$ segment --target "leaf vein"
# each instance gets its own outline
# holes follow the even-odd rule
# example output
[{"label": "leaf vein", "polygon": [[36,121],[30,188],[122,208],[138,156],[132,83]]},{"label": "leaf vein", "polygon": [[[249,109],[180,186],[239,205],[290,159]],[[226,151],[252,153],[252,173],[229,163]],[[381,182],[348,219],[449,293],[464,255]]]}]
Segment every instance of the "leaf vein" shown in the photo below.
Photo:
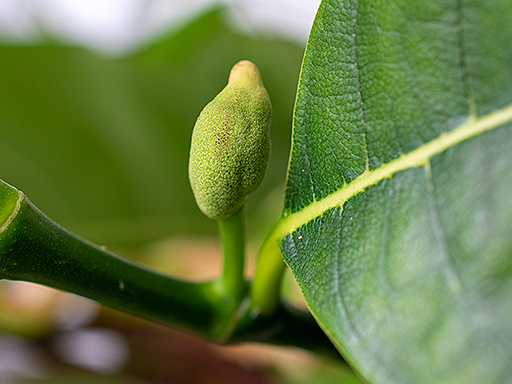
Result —
[{"label": "leaf vein", "polygon": [[439,255],[439,261],[442,267],[442,272],[448,284],[448,286],[455,295],[460,298],[460,293],[463,287],[461,280],[457,272],[447,246],[445,232],[442,226],[439,208],[435,200],[435,190],[430,163],[425,166],[428,184],[428,203],[433,231],[439,250],[436,254]]},{"label": "leaf vein", "polygon": [[458,45],[462,70],[463,74],[463,78],[468,100],[469,113],[471,117],[477,117],[477,108],[472,84],[471,77],[469,70],[468,61],[468,53],[466,48],[466,44],[464,22],[463,11],[464,5],[463,7],[464,0],[458,0],[457,5],[457,10],[458,18],[457,22],[458,30]]},{"label": "leaf vein", "polygon": [[327,210],[341,205],[350,198],[362,192],[367,188],[385,179],[390,178],[395,174],[410,168],[415,168],[427,165],[431,158],[464,141],[501,126],[512,121],[512,104],[479,118],[474,118],[470,116],[468,120],[451,131],[441,133],[438,137],[382,166],[373,170],[367,170],[346,185],[322,199],[313,202],[299,211],[283,216],[274,229],[273,238],[281,238],[317,217]]},{"label": "leaf vein", "polygon": [[353,45],[354,57],[355,76],[354,76],[356,84],[358,99],[357,103],[361,114],[362,132],[363,143],[365,154],[365,168],[368,172],[369,168],[369,155],[367,142],[366,138],[367,134],[367,124],[365,115],[365,111],[363,106],[361,90],[360,85],[360,77],[359,62],[357,59],[357,46],[356,42],[358,17],[358,10],[357,12],[359,2],[358,1],[355,8],[356,14],[354,18],[354,31],[356,31],[352,39]]}]

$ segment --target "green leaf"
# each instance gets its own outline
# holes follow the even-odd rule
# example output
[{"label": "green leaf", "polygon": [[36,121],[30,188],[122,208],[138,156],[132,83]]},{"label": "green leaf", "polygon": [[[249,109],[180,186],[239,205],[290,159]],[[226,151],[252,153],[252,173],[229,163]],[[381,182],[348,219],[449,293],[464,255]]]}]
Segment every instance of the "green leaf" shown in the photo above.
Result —
[{"label": "green leaf", "polygon": [[267,196],[284,183],[291,124],[291,115],[303,48],[296,44],[277,39],[263,39],[234,32],[225,21],[223,9],[216,9],[194,20],[181,30],[172,32],[142,51],[123,58],[102,57],[82,49],[54,43],[35,47],[0,46],[0,177],[25,192],[37,206],[59,223],[84,237],[103,244],[134,245],[179,233],[215,233],[215,223],[204,218],[195,204],[188,181],[187,169],[191,132],[199,112],[226,84],[230,68],[242,58],[257,63],[273,103],[274,113],[272,128],[273,151],[266,182],[249,202],[248,212],[267,212],[262,207]]},{"label": "green leaf", "polygon": [[511,383],[512,327],[512,153],[509,148],[512,141],[512,4],[509,0],[475,1],[428,1],[401,0],[392,2],[325,0],[319,8],[304,60],[295,112],[292,154],[289,168],[285,212],[274,234],[314,316],[348,361],[371,383]]}]

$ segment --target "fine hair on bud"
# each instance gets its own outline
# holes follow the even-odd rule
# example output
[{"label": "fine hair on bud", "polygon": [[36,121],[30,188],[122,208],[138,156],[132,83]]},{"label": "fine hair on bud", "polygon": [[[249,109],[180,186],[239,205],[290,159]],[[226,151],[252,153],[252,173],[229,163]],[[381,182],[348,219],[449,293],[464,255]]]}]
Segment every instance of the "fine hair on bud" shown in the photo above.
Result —
[{"label": "fine hair on bud", "polygon": [[256,65],[247,60],[242,60],[232,68],[226,87],[201,111],[193,130],[189,161],[189,179],[198,206],[205,215],[213,219],[227,219],[239,211],[244,205],[248,194],[256,190],[262,181],[268,164],[270,149],[270,128],[272,113],[271,102]]}]

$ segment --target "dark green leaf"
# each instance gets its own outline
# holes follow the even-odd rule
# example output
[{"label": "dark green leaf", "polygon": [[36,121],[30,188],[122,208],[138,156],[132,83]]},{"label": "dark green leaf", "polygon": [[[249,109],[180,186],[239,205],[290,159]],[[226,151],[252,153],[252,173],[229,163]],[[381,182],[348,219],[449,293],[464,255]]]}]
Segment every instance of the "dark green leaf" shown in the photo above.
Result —
[{"label": "dark green leaf", "polygon": [[512,6],[509,0],[475,1],[428,1],[401,0],[392,2],[326,0],[322,3],[311,34],[303,67],[295,113],[293,147],[288,179],[285,212],[281,222],[282,250],[316,318],[347,359],[372,383],[511,383],[512,329],[512,153],[509,148],[512,138]]}]

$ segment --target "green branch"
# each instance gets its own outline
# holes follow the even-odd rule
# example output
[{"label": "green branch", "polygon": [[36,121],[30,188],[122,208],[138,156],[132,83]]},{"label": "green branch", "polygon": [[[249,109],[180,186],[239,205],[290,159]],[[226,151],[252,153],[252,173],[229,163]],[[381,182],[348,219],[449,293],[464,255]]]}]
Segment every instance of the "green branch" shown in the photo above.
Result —
[{"label": "green branch", "polygon": [[[217,301],[211,283],[196,284],[170,278],[100,248],[72,234],[48,218],[39,210],[21,193],[3,183],[0,193],[2,216],[8,217],[0,232],[0,277],[4,279],[28,281],[41,284],[87,297],[107,306],[129,313],[159,322],[178,325],[209,337],[217,321]],[[12,209],[11,214],[7,215],[6,210]]]},{"label": "green branch", "polygon": [[109,307],[164,324],[182,327],[213,340],[224,342],[258,341],[283,345],[292,345],[322,352],[335,353],[335,349],[317,325],[309,313],[288,308],[279,303],[272,312],[256,314],[247,295],[248,283],[243,279],[244,218],[243,212],[219,224],[226,258],[222,276],[217,280],[201,283],[192,283],[173,278],[149,269],[143,265],[121,257],[78,237],[60,226],[46,216],[27,199],[24,194],[0,180],[0,245],[0,278],[4,279],[34,282],[89,298]]},{"label": "green branch", "polygon": [[249,300],[248,300],[244,309],[241,313],[236,325],[227,341],[232,343],[249,341],[272,344],[282,346],[290,346],[302,348],[312,352],[342,360],[343,359],[324,332],[320,328],[313,317],[309,312],[298,309],[283,303],[279,302],[272,313],[255,313]]}]

